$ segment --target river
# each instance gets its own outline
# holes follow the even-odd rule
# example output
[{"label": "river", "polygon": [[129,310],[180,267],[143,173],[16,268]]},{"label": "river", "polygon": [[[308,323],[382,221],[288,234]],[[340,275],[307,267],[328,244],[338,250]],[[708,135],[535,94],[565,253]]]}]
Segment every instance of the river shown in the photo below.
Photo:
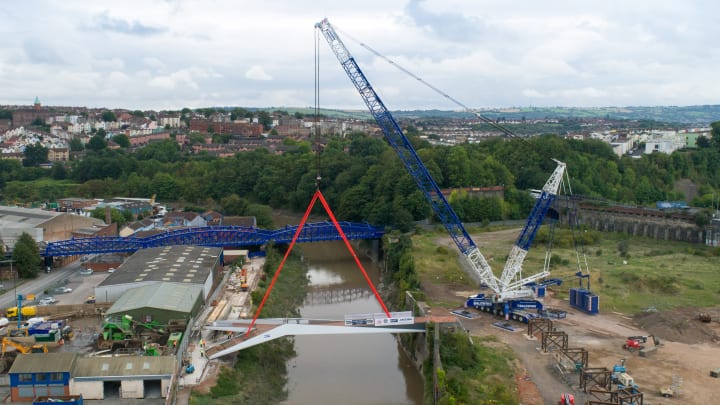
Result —
[{"label": "river", "polygon": [[[398,345],[394,335],[354,335],[299,336],[294,339],[297,356],[288,362],[288,398],[284,405],[327,404],[370,405],[387,405],[396,404],[419,405],[423,403],[423,390],[422,377]],[[301,314],[306,318],[343,319],[344,314],[382,312],[382,309],[352,257],[342,242],[321,242],[301,245],[309,270],[308,274],[310,286]],[[378,283],[380,269],[369,260],[360,258],[373,283]]]}]

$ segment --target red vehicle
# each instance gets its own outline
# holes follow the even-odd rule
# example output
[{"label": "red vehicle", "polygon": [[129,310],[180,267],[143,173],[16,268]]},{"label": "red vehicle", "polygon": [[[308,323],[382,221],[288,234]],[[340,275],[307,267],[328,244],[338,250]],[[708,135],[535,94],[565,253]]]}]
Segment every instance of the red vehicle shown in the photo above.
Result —
[{"label": "red vehicle", "polygon": [[574,395],[567,393],[563,393],[563,395],[562,393],[559,402],[558,400],[558,405],[575,405]]},{"label": "red vehicle", "polygon": [[642,344],[647,342],[648,339],[652,339],[655,346],[661,345],[659,339],[652,335],[647,336],[632,336],[628,337],[624,345],[623,344],[623,349],[627,350],[631,352],[635,350],[640,350],[644,348]]}]

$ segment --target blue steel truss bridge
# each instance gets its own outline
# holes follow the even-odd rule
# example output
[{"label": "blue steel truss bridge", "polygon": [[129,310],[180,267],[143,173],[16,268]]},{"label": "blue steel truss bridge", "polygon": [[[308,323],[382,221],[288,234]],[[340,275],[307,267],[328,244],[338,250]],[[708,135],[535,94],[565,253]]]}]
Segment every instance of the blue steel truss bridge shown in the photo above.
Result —
[{"label": "blue steel truss bridge", "polygon": [[[240,247],[261,246],[271,241],[277,244],[289,244],[297,230],[298,225],[290,225],[276,230],[237,226],[215,226],[175,229],[145,237],[102,237],[76,238],[48,243],[41,252],[41,256],[52,257],[125,252],[134,252],[141,249],[181,245],[189,245],[211,247]],[[340,235],[332,222],[318,222],[314,223],[306,223],[302,228],[297,242],[314,242],[342,240]],[[352,240],[367,239],[380,239],[384,234],[384,229],[364,223],[339,222],[340,226],[348,239]]]}]

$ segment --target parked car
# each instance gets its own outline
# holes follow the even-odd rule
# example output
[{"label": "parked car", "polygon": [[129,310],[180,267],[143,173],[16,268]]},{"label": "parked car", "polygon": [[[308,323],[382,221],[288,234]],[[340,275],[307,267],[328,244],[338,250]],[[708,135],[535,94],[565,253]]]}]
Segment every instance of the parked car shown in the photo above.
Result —
[{"label": "parked car", "polygon": [[57,301],[54,297],[50,296],[46,296],[39,301],[39,305],[48,305],[55,304]]},{"label": "parked car", "polygon": [[116,269],[113,267],[111,267],[107,269],[108,273],[114,273]]},{"label": "parked car", "polygon": [[90,268],[82,268],[79,273],[82,275],[91,275],[93,274],[93,270]]},{"label": "parked car", "polygon": [[95,296],[88,296],[85,302],[87,304],[92,304],[96,303],[96,301]]},{"label": "parked car", "polygon": [[53,289],[52,291],[56,294],[61,294],[70,293],[73,291],[72,288],[66,287],[62,286],[64,287],[58,287]]}]

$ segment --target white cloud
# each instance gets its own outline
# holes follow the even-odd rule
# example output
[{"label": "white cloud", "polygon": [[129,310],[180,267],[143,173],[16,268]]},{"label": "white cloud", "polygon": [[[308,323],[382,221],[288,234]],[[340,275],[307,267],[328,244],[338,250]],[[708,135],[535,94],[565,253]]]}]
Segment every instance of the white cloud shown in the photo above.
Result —
[{"label": "white cloud", "polygon": [[272,76],[266,73],[262,67],[263,66],[255,65],[246,70],[245,76],[247,79],[261,81],[267,81],[272,80]]},{"label": "white cloud", "polygon": [[321,103],[323,107],[364,109],[364,104],[324,40],[315,41],[314,23],[327,16],[386,105],[391,109],[456,108],[447,98],[439,96],[362,47],[353,38],[367,44],[470,107],[497,107],[531,105],[576,105],[583,106],[716,104],[719,84],[716,69],[720,62],[715,39],[720,37],[720,25],[713,20],[720,10],[720,2],[651,0],[591,2],[518,0],[510,5],[505,1],[417,0],[346,2],[320,0],[309,3],[286,0],[267,2],[244,2],[241,8],[233,0],[216,0],[210,8],[205,2],[128,0],[122,3],[37,0],[3,8],[0,37],[14,39],[0,42],[0,104],[30,104],[37,94],[45,105],[113,106],[127,108],[176,108],[215,105],[241,105],[246,107],[312,105],[313,99],[315,44],[319,45]]}]

